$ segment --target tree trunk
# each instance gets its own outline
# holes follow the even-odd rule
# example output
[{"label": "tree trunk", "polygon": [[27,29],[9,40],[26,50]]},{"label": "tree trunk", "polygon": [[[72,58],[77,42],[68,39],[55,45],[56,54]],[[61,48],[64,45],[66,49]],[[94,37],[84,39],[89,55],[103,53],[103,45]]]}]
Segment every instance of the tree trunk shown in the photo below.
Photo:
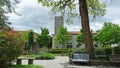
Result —
[{"label": "tree trunk", "polygon": [[88,10],[87,8],[86,1],[87,0],[79,0],[79,10],[81,17],[81,21],[83,33],[84,38],[85,46],[87,52],[90,56],[91,59],[95,58],[94,57],[94,49],[93,51],[94,47],[93,49],[93,44],[92,40],[91,35],[89,24]]}]

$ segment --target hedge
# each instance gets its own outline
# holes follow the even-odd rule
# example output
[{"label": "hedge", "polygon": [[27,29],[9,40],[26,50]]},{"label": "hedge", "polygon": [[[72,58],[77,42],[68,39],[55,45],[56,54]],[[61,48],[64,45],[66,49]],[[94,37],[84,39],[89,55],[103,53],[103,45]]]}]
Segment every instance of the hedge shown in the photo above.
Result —
[{"label": "hedge", "polygon": [[57,54],[64,53],[68,53],[69,49],[50,49],[49,52],[52,53]]},{"label": "hedge", "polygon": [[77,48],[73,49],[69,49],[68,53],[69,57],[70,58],[71,58],[73,53],[86,53],[86,50],[84,49]]},{"label": "hedge", "polygon": [[105,47],[104,50],[105,50],[106,60],[109,60],[109,54],[112,54],[112,48],[110,47]]},{"label": "hedge", "polygon": [[116,54],[120,54],[120,46],[117,46],[113,48],[114,50],[115,55]]},{"label": "hedge", "polygon": [[36,58],[37,59],[54,59],[55,58],[54,54],[48,53],[43,53],[39,54]]}]

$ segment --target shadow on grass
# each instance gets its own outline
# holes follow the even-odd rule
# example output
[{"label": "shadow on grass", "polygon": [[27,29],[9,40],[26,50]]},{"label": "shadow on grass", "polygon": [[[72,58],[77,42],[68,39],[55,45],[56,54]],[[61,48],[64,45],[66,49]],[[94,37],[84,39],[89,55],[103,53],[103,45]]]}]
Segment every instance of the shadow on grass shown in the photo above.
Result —
[{"label": "shadow on grass", "polygon": [[45,68],[43,66],[31,65],[13,65],[9,67],[7,68]]}]

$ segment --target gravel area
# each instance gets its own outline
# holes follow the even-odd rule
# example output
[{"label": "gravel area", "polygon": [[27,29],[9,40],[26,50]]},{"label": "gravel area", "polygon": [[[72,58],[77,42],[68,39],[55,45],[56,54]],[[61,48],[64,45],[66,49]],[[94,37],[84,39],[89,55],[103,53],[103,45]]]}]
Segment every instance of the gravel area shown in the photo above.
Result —
[{"label": "gravel area", "polygon": [[[33,64],[34,62],[34,65],[41,65],[45,67],[43,68],[120,68],[120,67],[116,67],[106,66],[108,67],[102,66],[90,66],[76,65],[71,65],[68,63],[69,59],[68,57],[62,56],[56,56],[55,59],[51,60],[34,60]],[[23,60],[22,63],[23,64],[27,64],[27,60]]]}]

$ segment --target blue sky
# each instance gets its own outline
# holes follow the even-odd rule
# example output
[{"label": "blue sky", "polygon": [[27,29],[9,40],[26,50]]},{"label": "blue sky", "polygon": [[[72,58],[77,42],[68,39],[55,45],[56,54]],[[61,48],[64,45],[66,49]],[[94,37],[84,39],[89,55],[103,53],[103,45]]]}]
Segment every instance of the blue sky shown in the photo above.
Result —
[{"label": "blue sky", "polygon": [[[50,13],[50,9],[42,6],[36,2],[38,1],[36,0],[21,0],[20,4],[17,5],[16,10],[19,14],[21,14],[20,16],[13,13],[9,14],[10,18],[9,19],[11,23],[12,21],[12,25],[9,26],[13,27],[16,30],[28,30],[32,29],[35,32],[40,33],[40,27],[44,27],[49,29],[51,35],[52,34],[54,33],[54,17],[53,17],[48,13]],[[106,14],[105,16],[101,17],[97,17],[94,21],[90,21],[90,28],[94,30],[94,31],[98,30],[102,28],[104,22],[109,21],[107,22],[112,22],[116,24],[119,24],[120,26],[120,8],[119,10],[120,4],[119,5],[120,1],[120,0],[102,0],[105,1],[107,3]],[[80,31],[78,30],[82,27],[81,26],[79,18],[80,20],[79,16],[77,19],[74,19],[73,24],[67,25],[69,24],[65,23],[64,24],[68,29],[70,31]]]}]

